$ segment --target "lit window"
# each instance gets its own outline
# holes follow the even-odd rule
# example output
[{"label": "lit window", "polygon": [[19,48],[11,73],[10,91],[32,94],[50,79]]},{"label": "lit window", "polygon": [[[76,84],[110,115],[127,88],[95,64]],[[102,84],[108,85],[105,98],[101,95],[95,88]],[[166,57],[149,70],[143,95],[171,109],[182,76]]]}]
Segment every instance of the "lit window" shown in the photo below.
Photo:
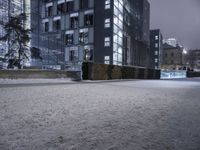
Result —
[{"label": "lit window", "polygon": [[118,18],[116,17],[114,17],[114,24],[118,25]]},{"label": "lit window", "polygon": [[158,47],[158,43],[155,43],[155,47],[157,48]]},{"label": "lit window", "polygon": [[156,63],[158,63],[158,59],[156,57],[155,62]]},{"label": "lit window", "polygon": [[84,61],[92,61],[93,59],[93,49],[92,51],[91,47],[85,46],[84,49]]},{"label": "lit window", "polygon": [[122,54],[122,47],[119,47],[118,49],[118,53],[121,54]]},{"label": "lit window", "polygon": [[110,0],[105,0],[105,9],[110,9]]},{"label": "lit window", "polygon": [[66,45],[70,45],[73,44],[74,38],[73,39],[73,34],[66,34],[65,37],[65,41]]},{"label": "lit window", "polygon": [[110,37],[105,37],[104,42],[104,46],[106,47],[110,46]]},{"label": "lit window", "polygon": [[105,20],[105,28],[109,28],[110,26],[110,18],[106,19]]},{"label": "lit window", "polygon": [[110,64],[110,56],[105,56],[104,59],[104,63],[106,64]]},{"label": "lit window", "polygon": [[122,22],[123,21],[123,17],[122,14],[119,14],[119,18]]},{"label": "lit window", "polygon": [[122,12],[123,12],[123,8],[122,4],[119,3],[119,5],[118,9]]},{"label": "lit window", "polygon": [[118,56],[116,52],[114,52],[113,55],[113,61],[117,61]]},{"label": "lit window", "polygon": [[79,42],[83,44],[87,44],[89,41],[88,33],[88,29],[81,29],[79,32]]},{"label": "lit window", "polygon": [[155,40],[158,40],[158,35],[156,35],[155,38]]},{"label": "lit window", "polygon": [[155,55],[158,55],[158,51],[155,51]]},{"label": "lit window", "polygon": [[118,37],[115,33],[113,37],[113,42],[119,43],[118,42]]}]

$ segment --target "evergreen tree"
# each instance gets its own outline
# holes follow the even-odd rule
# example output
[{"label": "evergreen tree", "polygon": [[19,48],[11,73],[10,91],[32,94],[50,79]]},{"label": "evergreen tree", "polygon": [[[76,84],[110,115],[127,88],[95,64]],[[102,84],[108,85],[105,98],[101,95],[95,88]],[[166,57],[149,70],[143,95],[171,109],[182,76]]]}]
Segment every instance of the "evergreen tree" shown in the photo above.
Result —
[{"label": "evergreen tree", "polygon": [[29,34],[30,36],[30,29],[26,29],[25,27],[25,23],[27,19],[27,17],[25,13],[23,13],[16,16],[10,18],[8,22],[4,25],[5,35],[2,37],[0,37],[0,40],[5,41],[8,43],[8,51],[5,57],[8,63],[8,68],[12,68],[15,66],[17,66],[19,70],[20,69],[22,68],[22,61],[26,60],[30,57],[27,56],[30,54],[30,49],[28,45],[28,44],[30,40]]}]

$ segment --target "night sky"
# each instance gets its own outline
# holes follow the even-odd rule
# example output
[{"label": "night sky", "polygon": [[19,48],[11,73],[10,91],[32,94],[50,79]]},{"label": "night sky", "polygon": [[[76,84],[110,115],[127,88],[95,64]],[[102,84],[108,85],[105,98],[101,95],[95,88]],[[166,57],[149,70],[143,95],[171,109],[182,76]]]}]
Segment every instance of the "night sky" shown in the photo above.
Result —
[{"label": "night sky", "polygon": [[188,49],[192,49],[199,48],[200,50],[200,0],[149,0],[151,5],[151,29],[153,29],[160,28],[164,38],[175,37],[182,45]]}]

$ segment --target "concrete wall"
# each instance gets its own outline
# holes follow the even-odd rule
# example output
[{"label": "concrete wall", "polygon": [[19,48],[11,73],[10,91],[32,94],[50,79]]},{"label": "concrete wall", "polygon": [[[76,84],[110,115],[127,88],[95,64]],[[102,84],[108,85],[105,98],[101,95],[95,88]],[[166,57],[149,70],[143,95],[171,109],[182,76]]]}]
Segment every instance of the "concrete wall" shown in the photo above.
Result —
[{"label": "concrete wall", "polygon": [[200,77],[200,72],[193,72],[187,71],[187,77],[189,78],[196,77]]},{"label": "concrete wall", "polygon": [[83,73],[83,80],[102,80],[121,79],[160,79],[160,70],[156,70],[152,69],[135,67],[120,66],[108,65],[102,64],[98,64],[90,63],[86,62],[85,64],[84,62],[82,67]]},{"label": "concrete wall", "polygon": [[51,79],[56,78],[65,78],[80,79],[80,72],[60,71],[50,70],[52,71],[48,70],[1,70],[0,73],[0,78],[8,78],[12,79],[25,78],[53,78]]}]

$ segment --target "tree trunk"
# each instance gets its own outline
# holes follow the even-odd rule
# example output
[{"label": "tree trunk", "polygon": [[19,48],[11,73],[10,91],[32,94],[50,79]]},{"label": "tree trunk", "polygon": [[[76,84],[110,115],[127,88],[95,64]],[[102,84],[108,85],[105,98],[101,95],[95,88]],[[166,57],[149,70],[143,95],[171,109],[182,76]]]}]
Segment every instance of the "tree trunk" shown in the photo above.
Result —
[{"label": "tree trunk", "polygon": [[19,45],[18,58],[18,69],[21,69],[21,47],[22,47],[20,42],[19,41]]}]

